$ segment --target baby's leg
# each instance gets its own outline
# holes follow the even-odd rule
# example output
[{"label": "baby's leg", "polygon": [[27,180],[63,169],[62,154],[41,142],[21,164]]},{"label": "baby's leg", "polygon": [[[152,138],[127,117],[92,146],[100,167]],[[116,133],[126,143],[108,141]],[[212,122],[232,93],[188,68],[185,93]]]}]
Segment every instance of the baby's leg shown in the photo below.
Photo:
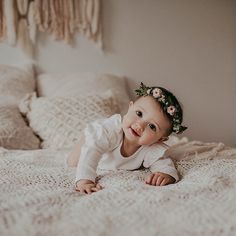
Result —
[{"label": "baby's leg", "polygon": [[84,135],[82,135],[80,140],[79,140],[78,144],[76,144],[71,153],[68,157],[67,161],[67,165],[70,167],[76,167],[78,163],[81,151],[81,147],[82,147],[85,141],[85,139]]}]

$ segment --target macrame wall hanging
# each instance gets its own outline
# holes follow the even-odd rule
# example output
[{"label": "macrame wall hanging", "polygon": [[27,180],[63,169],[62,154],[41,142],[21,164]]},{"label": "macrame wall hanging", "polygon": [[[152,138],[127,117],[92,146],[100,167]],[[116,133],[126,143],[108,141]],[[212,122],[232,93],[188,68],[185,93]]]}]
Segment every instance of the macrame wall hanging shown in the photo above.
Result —
[{"label": "macrame wall hanging", "polygon": [[37,32],[43,32],[52,36],[54,40],[60,40],[65,42],[68,44],[72,44],[76,33],[82,34],[102,48],[101,12],[101,0],[0,0],[0,42],[6,42],[12,46],[19,45],[31,56],[34,54],[34,50],[37,38]]}]

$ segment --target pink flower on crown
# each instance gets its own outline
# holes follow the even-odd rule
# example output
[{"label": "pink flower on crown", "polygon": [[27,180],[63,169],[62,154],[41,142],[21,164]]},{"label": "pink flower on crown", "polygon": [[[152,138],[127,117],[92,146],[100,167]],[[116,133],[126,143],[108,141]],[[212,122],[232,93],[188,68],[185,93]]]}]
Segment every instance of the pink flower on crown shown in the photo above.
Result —
[{"label": "pink flower on crown", "polygon": [[174,115],[175,111],[176,110],[174,106],[172,105],[173,106],[169,106],[167,109],[167,113],[169,113],[172,117]]},{"label": "pink flower on crown", "polygon": [[153,97],[155,98],[157,98],[161,97],[162,93],[162,90],[158,88],[155,88],[153,91]]}]

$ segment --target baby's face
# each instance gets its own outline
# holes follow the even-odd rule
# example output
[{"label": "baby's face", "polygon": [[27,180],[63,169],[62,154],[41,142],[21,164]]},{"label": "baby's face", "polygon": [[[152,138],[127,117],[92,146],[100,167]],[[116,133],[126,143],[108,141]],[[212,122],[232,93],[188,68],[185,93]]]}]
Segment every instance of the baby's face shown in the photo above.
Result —
[{"label": "baby's face", "polygon": [[129,108],[127,114],[123,117],[122,126],[126,139],[131,143],[138,146],[145,145],[149,145],[165,140],[165,135],[167,131],[170,127],[171,123],[163,112],[160,105],[153,97],[149,96],[141,97],[135,102],[130,102]]}]

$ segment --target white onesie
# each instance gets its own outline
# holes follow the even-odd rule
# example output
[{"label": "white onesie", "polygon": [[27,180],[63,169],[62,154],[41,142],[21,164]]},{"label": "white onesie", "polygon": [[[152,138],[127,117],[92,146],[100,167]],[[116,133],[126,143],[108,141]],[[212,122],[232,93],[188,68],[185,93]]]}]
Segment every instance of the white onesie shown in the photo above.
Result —
[{"label": "white onesie", "polygon": [[179,177],[176,169],[171,158],[164,156],[164,153],[168,147],[165,143],[158,143],[148,146],[145,145],[140,147],[134,154],[128,157],[123,157],[120,151],[123,139],[122,120],[121,115],[116,114],[106,119],[99,120],[87,125],[84,131],[85,137],[85,143],[81,149],[80,157],[76,173],[76,181],[83,179],[87,179],[95,182],[97,168],[107,170],[133,170],[137,169],[142,165],[146,168],[150,168],[150,172],[160,172],[168,174],[178,181]]}]

